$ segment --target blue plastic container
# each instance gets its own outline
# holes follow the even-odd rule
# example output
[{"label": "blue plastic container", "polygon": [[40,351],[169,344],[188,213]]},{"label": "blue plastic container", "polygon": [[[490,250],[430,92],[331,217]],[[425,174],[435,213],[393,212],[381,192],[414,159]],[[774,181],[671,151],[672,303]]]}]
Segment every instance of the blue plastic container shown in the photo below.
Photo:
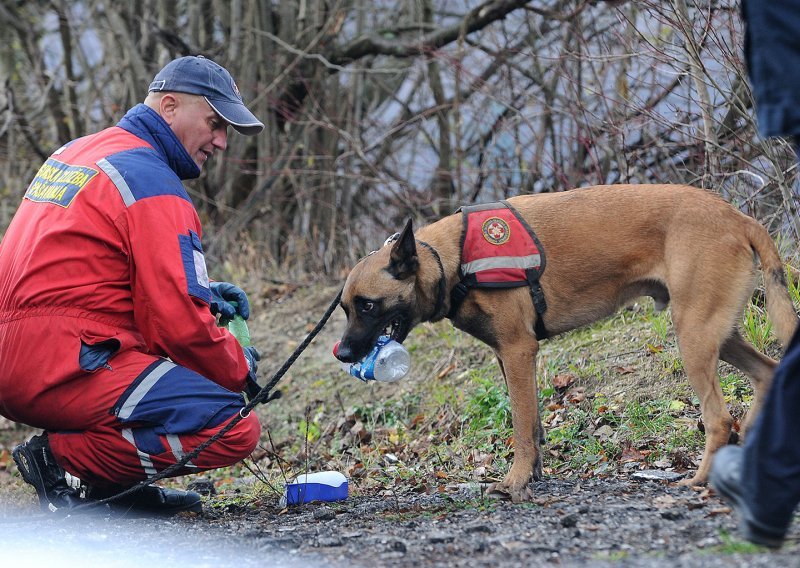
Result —
[{"label": "blue plastic container", "polygon": [[344,500],[348,497],[348,480],[342,473],[334,471],[326,471],[301,475],[291,482],[286,484],[286,489],[284,497],[281,501],[281,506],[292,505],[297,505],[314,501],[332,502]]}]

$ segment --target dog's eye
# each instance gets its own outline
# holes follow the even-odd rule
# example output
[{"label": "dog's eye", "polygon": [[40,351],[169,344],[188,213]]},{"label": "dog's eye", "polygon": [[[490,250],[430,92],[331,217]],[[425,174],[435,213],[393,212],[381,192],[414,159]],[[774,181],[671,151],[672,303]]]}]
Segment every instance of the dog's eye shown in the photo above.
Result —
[{"label": "dog's eye", "polygon": [[359,314],[366,317],[376,317],[379,312],[380,314],[380,301],[373,300],[365,298],[357,298],[355,302],[355,306],[358,313]]}]

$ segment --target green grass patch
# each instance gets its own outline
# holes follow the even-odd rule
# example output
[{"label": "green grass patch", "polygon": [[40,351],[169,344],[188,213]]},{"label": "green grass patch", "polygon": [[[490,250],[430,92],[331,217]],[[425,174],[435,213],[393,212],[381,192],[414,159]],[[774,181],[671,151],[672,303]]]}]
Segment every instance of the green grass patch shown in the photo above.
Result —
[{"label": "green grass patch", "polygon": [[719,545],[703,550],[704,554],[722,554],[726,555],[739,554],[758,554],[770,549],[749,542],[733,536],[727,531],[724,530],[720,532],[720,537],[723,542]]}]

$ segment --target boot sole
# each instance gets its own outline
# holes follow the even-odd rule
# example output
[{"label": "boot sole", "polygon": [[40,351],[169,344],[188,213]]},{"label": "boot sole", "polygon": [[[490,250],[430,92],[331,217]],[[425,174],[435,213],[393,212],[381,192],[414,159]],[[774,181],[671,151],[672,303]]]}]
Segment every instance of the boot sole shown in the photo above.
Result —
[{"label": "boot sole", "polygon": [[23,444],[16,447],[12,450],[12,456],[24,481],[35,488],[42,510],[54,512],[58,509],[47,497],[45,488],[42,481],[42,474],[30,450]]}]

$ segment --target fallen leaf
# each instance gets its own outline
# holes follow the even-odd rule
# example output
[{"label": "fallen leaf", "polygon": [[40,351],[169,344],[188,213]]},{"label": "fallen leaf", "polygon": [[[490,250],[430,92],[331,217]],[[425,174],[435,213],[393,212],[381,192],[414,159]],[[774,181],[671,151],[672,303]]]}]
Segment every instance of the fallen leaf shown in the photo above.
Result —
[{"label": "fallen leaf", "polygon": [[357,421],[349,431],[352,436],[360,442],[368,442],[371,436],[361,421]]},{"label": "fallen leaf", "polygon": [[586,399],[585,387],[578,387],[568,392],[565,398],[567,401],[573,404],[577,404],[581,402]]},{"label": "fallen leaf", "polygon": [[441,371],[437,374],[437,379],[442,379],[444,378],[456,369],[456,367],[457,367],[455,363],[452,363],[446,367]]},{"label": "fallen leaf", "polygon": [[570,386],[576,381],[576,377],[572,375],[566,374],[558,374],[553,379],[553,384],[554,388],[559,389],[564,389]]},{"label": "fallen leaf", "polygon": [[363,475],[365,467],[362,462],[357,462],[348,468],[348,476],[352,478],[361,475]]},{"label": "fallen leaf", "polygon": [[671,401],[669,406],[669,410],[671,411],[680,412],[684,410],[686,406],[686,405],[683,401],[679,400],[676,399]]},{"label": "fallen leaf", "polygon": [[663,346],[650,344],[651,343],[647,343],[646,347],[651,353],[655,354],[663,352]]},{"label": "fallen leaf", "polygon": [[418,425],[424,421],[425,417],[423,414],[418,414],[412,419],[411,423],[411,427],[414,427]]},{"label": "fallen leaf", "polygon": [[627,445],[623,450],[620,459],[621,463],[629,462],[633,462],[642,461],[645,457],[643,453],[629,445]]},{"label": "fallen leaf", "polygon": [[610,439],[614,433],[614,429],[609,425],[604,425],[593,433],[594,437],[598,438],[599,440],[604,441]]}]

